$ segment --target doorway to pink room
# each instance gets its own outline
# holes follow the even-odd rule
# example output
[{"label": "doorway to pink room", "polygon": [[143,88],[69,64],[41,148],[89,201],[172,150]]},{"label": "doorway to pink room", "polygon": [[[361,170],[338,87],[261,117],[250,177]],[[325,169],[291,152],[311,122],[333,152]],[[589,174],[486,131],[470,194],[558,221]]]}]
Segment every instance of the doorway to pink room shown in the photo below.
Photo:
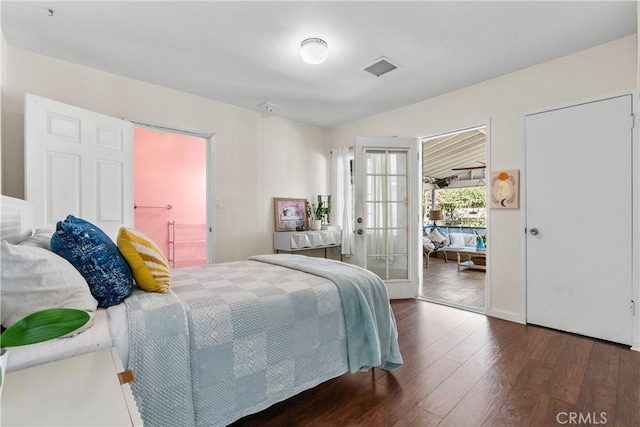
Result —
[{"label": "doorway to pink room", "polygon": [[154,129],[137,127],[134,131],[134,195],[135,205],[134,214],[135,228],[153,240],[166,256],[171,268],[187,267],[207,263],[207,139],[193,136],[167,132]]}]

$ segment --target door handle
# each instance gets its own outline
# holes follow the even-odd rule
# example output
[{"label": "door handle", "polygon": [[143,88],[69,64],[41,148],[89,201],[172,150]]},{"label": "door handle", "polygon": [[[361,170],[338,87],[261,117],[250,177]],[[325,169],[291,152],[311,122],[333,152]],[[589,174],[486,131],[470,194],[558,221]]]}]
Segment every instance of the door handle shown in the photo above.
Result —
[{"label": "door handle", "polygon": [[363,230],[361,229],[357,229],[357,231],[356,231],[358,235],[362,235],[363,234]]},{"label": "door handle", "polygon": [[363,221],[364,220],[360,217],[356,219],[357,223],[362,223]]},{"label": "door handle", "polygon": [[539,234],[539,230],[536,228],[531,228],[530,230],[530,234],[535,236]]}]

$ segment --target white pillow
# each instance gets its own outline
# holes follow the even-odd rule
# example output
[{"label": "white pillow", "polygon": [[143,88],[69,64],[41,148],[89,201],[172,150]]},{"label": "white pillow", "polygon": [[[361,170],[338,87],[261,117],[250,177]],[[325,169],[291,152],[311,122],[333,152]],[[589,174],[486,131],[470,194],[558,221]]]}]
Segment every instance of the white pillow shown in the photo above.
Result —
[{"label": "white pillow", "polygon": [[441,243],[445,241],[446,237],[441,234],[438,230],[439,229],[434,229],[427,237],[431,240],[429,241]]},{"label": "white pillow", "polygon": [[423,237],[423,247],[428,250],[433,250],[435,247],[434,243],[427,237]]},{"label": "white pillow", "polygon": [[465,242],[464,237],[461,233],[452,233],[448,235],[451,241],[451,246],[454,247],[463,247],[465,246]]},{"label": "white pillow", "polygon": [[[87,311],[92,317],[97,307],[97,302],[91,294],[87,283],[80,273],[66,260],[52,252],[42,248],[25,245],[13,245],[2,240],[0,247],[2,265],[0,279],[2,284],[0,297],[1,323],[4,327],[9,327],[27,315],[40,310],[50,308],[73,308]],[[72,334],[76,334],[88,328],[91,324],[91,319],[87,324]]]},{"label": "white pillow", "polygon": [[28,246],[33,246],[51,250],[50,245],[51,238],[55,230],[48,228],[37,228],[33,235],[18,243],[19,245]]},{"label": "white pillow", "polygon": [[475,248],[477,244],[477,236],[475,235],[466,235],[465,238],[465,246],[472,247],[474,247]]}]

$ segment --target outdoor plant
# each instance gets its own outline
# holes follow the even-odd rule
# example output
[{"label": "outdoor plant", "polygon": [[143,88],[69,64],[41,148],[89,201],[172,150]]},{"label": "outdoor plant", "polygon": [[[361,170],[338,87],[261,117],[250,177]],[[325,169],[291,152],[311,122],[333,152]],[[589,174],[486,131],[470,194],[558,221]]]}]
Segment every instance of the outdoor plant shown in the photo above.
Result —
[{"label": "outdoor plant", "polygon": [[474,217],[468,217],[467,214],[472,210],[483,210],[486,206],[486,196],[484,187],[475,187],[471,188],[460,188],[439,190],[436,194],[437,205],[443,210],[444,217],[448,224],[456,224],[468,226],[484,226],[484,214],[482,218]]}]

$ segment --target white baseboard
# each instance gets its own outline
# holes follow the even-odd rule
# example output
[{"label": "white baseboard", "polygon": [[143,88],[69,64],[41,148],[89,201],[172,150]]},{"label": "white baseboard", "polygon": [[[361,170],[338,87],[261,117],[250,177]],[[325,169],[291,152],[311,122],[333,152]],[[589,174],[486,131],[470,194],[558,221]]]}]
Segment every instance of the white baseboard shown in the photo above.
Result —
[{"label": "white baseboard", "polygon": [[517,314],[498,311],[496,310],[487,310],[486,315],[489,316],[522,324],[526,324],[526,320],[525,316]]}]

